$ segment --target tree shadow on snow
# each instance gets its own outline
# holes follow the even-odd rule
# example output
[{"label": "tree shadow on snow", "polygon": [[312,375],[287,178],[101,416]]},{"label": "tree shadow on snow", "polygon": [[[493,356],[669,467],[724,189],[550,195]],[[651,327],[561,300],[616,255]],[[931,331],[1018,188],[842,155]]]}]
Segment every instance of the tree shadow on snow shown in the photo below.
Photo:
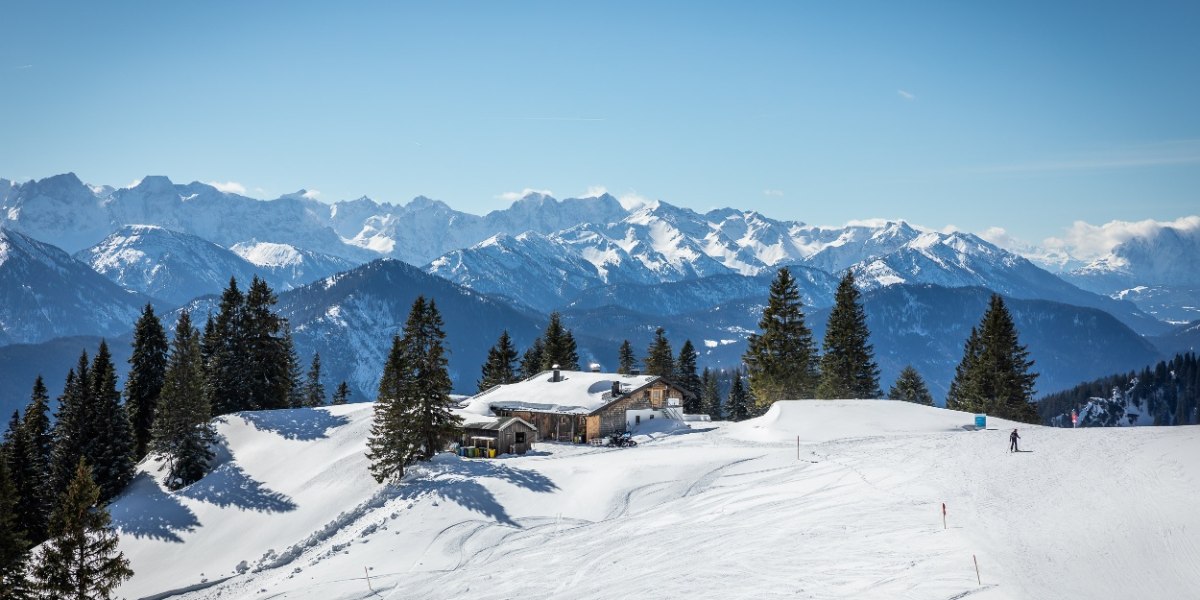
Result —
[{"label": "tree shadow on snow", "polygon": [[328,432],[349,422],[347,417],[330,414],[328,411],[314,408],[302,408],[298,409],[246,412],[237,414],[245,421],[251,424],[258,430],[273,432],[287,439],[309,441],[328,437]]},{"label": "tree shadow on snow", "polygon": [[451,457],[441,458],[424,467],[425,477],[407,481],[396,490],[398,497],[412,500],[427,494],[455,503],[469,510],[480,513],[505,525],[520,527],[508,514],[489,489],[477,481],[484,478],[498,479],[530,491],[547,493],[559,489],[553,481],[541,473],[509,467],[489,460],[472,460]]},{"label": "tree shadow on snow", "polygon": [[147,538],[182,544],[183,540],[177,533],[194,531],[200,524],[196,516],[191,509],[184,505],[173,495],[160,488],[149,474],[143,472],[137,476],[119,500],[109,507],[113,525],[121,531],[122,535],[131,535],[137,538]]},{"label": "tree shadow on snow", "polygon": [[286,512],[294,510],[298,507],[293,500],[285,494],[266,488],[262,483],[252,479],[235,463],[229,462],[216,468],[201,480],[178,492],[182,496],[223,507],[233,506],[240,509],[261,512]]}]

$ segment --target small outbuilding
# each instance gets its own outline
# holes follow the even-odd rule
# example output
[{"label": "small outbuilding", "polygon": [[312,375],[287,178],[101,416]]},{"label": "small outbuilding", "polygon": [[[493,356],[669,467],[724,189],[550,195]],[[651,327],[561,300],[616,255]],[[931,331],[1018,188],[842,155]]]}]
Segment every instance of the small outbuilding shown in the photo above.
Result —
[{"label": "small outbuilding", "polygon": [[463,423],[462,448],[477,448],[479,456],[492,456],[502,454],[525,454],[537,440],[538,434],[536,427],[518,417],[499,417]]}]

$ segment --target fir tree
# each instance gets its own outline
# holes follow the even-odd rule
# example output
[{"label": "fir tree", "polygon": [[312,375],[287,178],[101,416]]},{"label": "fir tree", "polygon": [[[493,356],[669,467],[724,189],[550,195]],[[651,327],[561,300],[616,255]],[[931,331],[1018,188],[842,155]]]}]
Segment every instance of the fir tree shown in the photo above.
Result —
[{"label": "fir tree", "polygon": [[732,421],[741,421],[750,417],[751,413],[751,409],[745,388],[744,387],[742,377],[740,370],[735,370],[733,376],[733,380],[730,391],[728,403],[728,419]]},{"label": "fir tree", "polygon": [[947,408],[972,412],[982,412],[1002,418],[1021,422],[1034,423],[1038,421],[1037,408],[1032,402],[1037,374],[1031,371],[1034,361],[1028,360],[1028,349],[1019,343],[1016,327],[1000,295],[993,293],[988,308],[977,329],[973,329],[964,349],[964,356],[957,369],[947,400]]},{"label": "fir tree", "polygon": [[835,304],[830,314],[823,344],[823,353],[820,359],[820,378],[817,390],[817,397],[829,399],[836,398],[858,399],[879,398],[882,394],[879,388],[879,370],[874,360],[865,313],[859,300],[860,294],[856,287],[852,271],[848,271],[840,282],[835,295]]},{"label": "fir tree", "polygon": [[666,337],[664,328],[658,326],[653,340],[648,348],[644,362],[645,368],[644,375],[656,375],[668,379],[674,379],[674,358],[672,349]]},{"label": "fir tree", "polygon": [[325,405],[326,401],[326,392],[324,386],[321,381],[321,370],[320,357],[319,353],[315,353],[313,358],[305,381],[304,390],[304,405],[310,407],[317,407]]},{"label": "fir tree", "polygon": [[562,326],[560,313],[553,311],[550,315],[550,320],[542,337],[544,346],[541,361],[541,370],[554,369],[556,364],[562,370],[579,370],[579,357],[577,351],[576,343],[570,330]]},{"label": "fir tree", "polygon": [[128,416],[120,401],[121,395],[117,388],[115,368],[106,342],[102,339],[91,368],[91,410],[88,417],[92,443],[84,456],[93,467],[94,480],[101,490],[100,500],[106,503],[120,493],[132,480],[135,473],[135,464],[133,457],[135,442]]},{"label": "fir tree", "polygon": [[157,414],[152,431],[151,451],[166,462],[168,473],[165,481],[168,488],[175,490],[193,483],[203,477],[213,456],[209,447],[216,435],[210,420],[211,409],[204,391],[204,377],[199,333],[192,325],[188,311],[182,311],[176,325]]},{"label": "fir tree", "polygon": [[367,453],[373,476],[379,481],[398,481],[403,475],[405,467],[418,460],[429,459],[457,435],[462,420],[452,413],[449,395],[452,387],[448,372],[444,344],[443,322],[434,302],[418,297],[411,310],[402,335],[394,338],[381,382]]},{"label": "fir tree", "polygon": [[925,383],[920,375],[911,365],[907,365],[901,372],[888,393],[888,399],[898,400],[931,406],[935,403]]},{"label": "fir tree", "polygon": [[618,373],[627,375],[631,374],[637,362],[630,341],[626,338],[621,345],[619,350],[618,363]]},{"label": "fir tree", "polygon": [[487,359],[481,370],[481,378],[478,383],[478,391],[482,392],[494,386],[513,383],[516,379],[516,374],[514,368],[517,356],[517,352],[507,331],[505,329],[494,347],[489,349]]},{"label": "fir tree", "polygon": [[18,493],[19,501],[17,510],[29,541],[35,545],[46,539],[49,517],[53,503],[53,464],[52,460],[54,443],[49,416],[49,396],[40,374],[35,381],[30,401],[26,408],[21,425],[21,442],[24,449],[14,467],[14,473],[20,472]]},{"label": "fir tree", "polygon": [[530,346],[523,354],[520,364],[520,379],[527,379],[543,371],[542,367],[544,350],[544,344],[540,336],[532,342]]},{"label": "fir tree", "polygon": [[805,322],[797,283],[787,268],[781,268],[771,285],[767,305],[758,324],[760,333],[751,334],[743,360],[747,366],[749,386],[761,412],[779,399],[804,399],[814,397],[817,380],[817,355],[811,332]]},{"label": "fir tree", "polygon": [[722,420],[724,415],[722,409],[717,377],[716,373],[705,367],[701,379],[702,383],[701,402],[701,412],[709,415],[712,420]]},{"label": "fir tree", "polygon": [[10,477],[9,461],[0,459],[0,600],[25,600],[33,597],[26,574],[29,544],[24,535],[17,508],[18,500],[18,493]]},{"label": "fir tree", "polygon": [[683,411],[688,414],[698,414],[702,412],[700,395],[702,390],[702,383],[697,371],[697,353],[690,339],[685,341],[678,356],[674,370],[676,383],[686,391],[683,402]]},{"label": "fir tree", "polygon": [[50,538],[40,549],[33,572],[37,588],[45,597],[53,598],[87,600],[109,600],[122,582],[131,578],[133,574],[128,561],[118,549],[118,537],[110,525],[110,515],[99,499],[102,491],[94,482],[87,464],[81,460],[71,482],[58,501],[50,521]]},{"label": "fir tree", "polygon": [[343,380],[338,385],[332,398],[331,405],[343,405],[349,403],[350,391],[347,382]]},{"label": "fir tree", "polygon": [[288,396],[287,405],[292,408],[299,408],[307,406],[308,392],[306,385],[307,380],[302,374],[298,352],[296,350],[289,326],[285,325],[282,342],[286,352],[286,367]]},{"label": "fir tree", "polygon": [[167,337],[161,322],[148,302],[135,326],[132,355],[129,360],[130,368],[124,391],[125,403],[135,440],[134,457],[138,461],[147,454],[154,414],[163,383],[168,347]]},{"label": "fir tree", "polygon": [[290,337],[285,335],[286,321],[274,313],[272,309],[278,299],[265,281],[255,276],[246,294],[243,312],[244,344],[245,357],[242,363],[246,371],[244,394],[245,404],[244,409],[253,410],[288,408],[291,404],[292,392],[296,381],[289,367]]}]

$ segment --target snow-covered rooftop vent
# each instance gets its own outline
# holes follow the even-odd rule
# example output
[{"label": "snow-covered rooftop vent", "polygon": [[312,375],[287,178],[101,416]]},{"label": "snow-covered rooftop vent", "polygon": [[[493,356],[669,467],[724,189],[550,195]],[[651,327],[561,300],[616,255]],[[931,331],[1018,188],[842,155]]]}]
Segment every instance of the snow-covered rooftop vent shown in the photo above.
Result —
[{"label": "snow-covered rooftop vent", "polygon": [[561,381],[560,368],[558,363],[552,365],[553,370],[552,375],[551,382],[557,382]]}]

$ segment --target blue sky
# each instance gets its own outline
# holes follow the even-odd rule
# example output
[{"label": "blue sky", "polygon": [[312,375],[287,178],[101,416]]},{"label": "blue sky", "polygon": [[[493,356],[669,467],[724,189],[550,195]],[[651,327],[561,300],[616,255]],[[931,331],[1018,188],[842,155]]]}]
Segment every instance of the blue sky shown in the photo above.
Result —
[{"label": "blue sky", "polygon": [[984,2],[744,2],[461,2],[413,3],[120,2],[114,3],[5,2],[0,13],[0,176],[25,180],[73,170],[86,182],[124,185],[147,174],[166,174],[174,180],[231,182],[254,197],[273,197],[301,188],[316,189],[327,202],[367,195],[381,201],[406,202],[417,194],[438,198],[461,210],[482,213],[508,205],[507,194],[531,187],[569,198],[602,187],[616,195],[659,199],[700,210],[729,205],[820,225],[880,217],[979,231],[995,225],[1029,241],[1057,234],[1074,221],[1174,219],[1200,210],[1200,2]]}]

